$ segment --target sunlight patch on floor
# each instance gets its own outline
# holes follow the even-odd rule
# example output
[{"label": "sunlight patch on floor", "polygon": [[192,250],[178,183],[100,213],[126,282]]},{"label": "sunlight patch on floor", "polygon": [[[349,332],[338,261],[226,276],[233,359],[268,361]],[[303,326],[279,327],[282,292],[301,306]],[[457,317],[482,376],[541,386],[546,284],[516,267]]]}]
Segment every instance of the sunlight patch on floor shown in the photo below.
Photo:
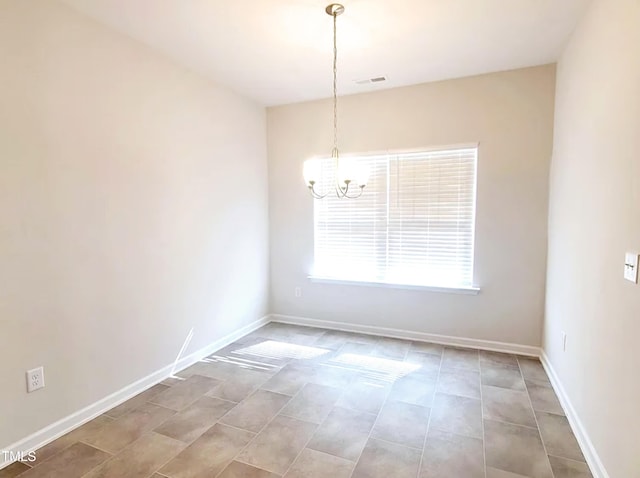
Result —
[{"label": "sunlight patch on floor", "polygon": [[352,370],[358,370],[366,376],[375,380],[381,380],[387,382],[393,382],[400,378],[420,369],[420,365],[397,360],[374,357],[359,354],[345,353],[334,358],[329,362],[340,364]]}]

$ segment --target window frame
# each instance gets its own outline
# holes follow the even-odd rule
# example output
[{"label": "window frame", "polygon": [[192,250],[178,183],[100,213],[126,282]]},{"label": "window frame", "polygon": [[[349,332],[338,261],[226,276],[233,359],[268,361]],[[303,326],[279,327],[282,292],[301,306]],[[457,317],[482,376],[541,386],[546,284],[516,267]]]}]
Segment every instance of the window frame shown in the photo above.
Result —
[{"label": "window frame", "polygon": [[[459,144],[395,150],[373,151],[361,153],[352,153],[344,156],[351,158],[383,156],[406,155],[444,151],[468,149],[475,149],[476,153],[473,173],[474,179],[472,195],[473,199],[473,216],[471,240],[471,261],[472,285],[425,285],[406,283],[390,282],[374,280],[364,280],[323,276],[312,272],[306,276],[312,283],[357,286],[424,291],[443,293],[471,295],[478,295],[482,289],[475,282],[475,272],[477,204],[478,180],[478,165],[480,158],[480,142]],[[314,230],[313,236],[314,244],[313,262],[312,271],[316,269],[315,264],[315,243],[316,239],[315,230],[315,219],[316,211],[314,202],[314,210],[312,223]],[[314,159],[329,159],[324,156],[319,156]],[[342,199],[348,201],[351,199]]]}]

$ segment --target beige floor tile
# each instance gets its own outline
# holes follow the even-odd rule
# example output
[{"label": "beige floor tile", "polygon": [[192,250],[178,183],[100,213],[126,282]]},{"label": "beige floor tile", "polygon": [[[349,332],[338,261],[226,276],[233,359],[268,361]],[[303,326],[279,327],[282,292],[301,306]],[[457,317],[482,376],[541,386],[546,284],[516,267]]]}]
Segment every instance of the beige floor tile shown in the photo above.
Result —
[{"label": "beige floor tile", "polygon": [[[354,380],[359,377],[366,377],[372,379],[390,381],[405,375],[410,366],[405,364],[401,359],[378,356],[373,355],[374,346],[367,344],[362,344],[348,343],[330,360],[329,364],[333,366],[338,370],[350,371],[351,375],[346,377]],[[357,352],[356,348],[363,348],[363,352]],[[348,385],[344,380],[340,386]],[[372,350],[367,353],[366,350]]]},{"label": "beige floor tile", "polygon": [[357,341],[358,335],[350,332],[334,331],[328,330],[314,342],[312,346],[317,347],[330,348],[336,350],[340,349],[346,342],[353,341]]},{"label": "beige floor tile", "polygon": [[403,361],[407,354],[411,345],[410,341],[403,340],[394,338],[380,337],[372,353],[375,356],[396,359]]},{"label": "beige floor tile", "polygon": [[512,354],[489,351],[481,350],[480,349],[479,354],[480,364],[498,365],[509,366],[514,368],[518,368],[518,364],[516,356]]},{"label": "beige floor tile", "polygon": [[548,381],[548,378],[541,363],[539,359],[535,358],[522,357],[518,357],[519,364],[522,374],[525,379],[539,380],[545,382],[543,381]]},{"label": "beige floor tile", "polygon": [[413,376],[405,376],[395,381],[388,397],[388,400],[402,402],[427,407],[431,407],[436,389],[437,380],[432,378]]},{"label": "beige floor tile", "polygon": [[483,414],[484,418],[502,421],[535,428],[536,423],[532,407],[527,393],[523,391],[517,391],[497,387],[485,386],[482,388],[483,394],[482,398],[483,408]]},{"label": "beige floor tile", "polygon": [[368,356],[374,351],[376,343],[380,339],[376,338],[371,341],[349,341],[344,344],[339,350],[339,354],[345,355],[360,356]]},{"label": "beige floor tile", "polygon": [[256,341],[268,339],[262,335],[261,329],[258,329],[236,340],[233,344],[241,346],[239,345],[251,344],[256,343]]},{"label": "beige floor tile", "polygon": [[444,346],[439,344],[424,342],[412,341],[410,347],[409,352],[417,352],[429,354],[438,356],[442,356],[444,348]]},{"label": "beige floor tile", "polygon": [[353,382],[358,373],[354,370],[347,369],[336,363],[330,360],[325,363],[319,363],[314,365],[313,372],[309,378],[309,382],[319,385],[344,389]]},{"label": "beige floor tile", "polygon": [[307,446],[312,449],[334,455],[355,462],[360,455],[367,441],[370,432],[376,419],[376,415],[350,409],[335,407],[326,419],[319,427]]},{"label": "beige floor tile", "polygon": [[519,368],[507,365],[496,363],[487,363],[481,362],[481,380],[483,385],[493,386],[521,391],[525,391],[525,383]]},{"label": "beige floor tile", "polygon": [[417,377],[421,378],[423,377],[437,379],[441,367],[442,359],[442,354],[435,354],[419,352],[410,350],[407,354],[404,362],[410,366],[407,375],[411,377]]},{"label": "beige floor tile", "polygon": [[180,452],[186,446],[182,442],[157,434],[150,432],[126,448],[121,452],[82,478],[139,478],[151,475]]},{"label": "beige floor tile", "polygon": [[298,334],[292,333],[283,337],[279,337],[275,339],[284,343],[289,344],[299,345],[305,347],[313,347],[316,340],[320,339],[321,334]]},{"label": "beige floor tile", "polygon": [[434,405],[431,413],[430,426],[439,430],[471,437],[482,438],[482,418],[481,401],[466,397],[437,393],[434,401]]},{"label": "beige floor tile", "polygon": [[371,433],[371,437],[384,440],[406,446],[416,448],[422,449],[428,425],[430,408],[399,402],[387,402],[382,409]]},{"label": "beige floor tile", "polygon": [[139,438],[145,433],[153,429],[161,424],[174,415],[175,411],[150,403],[145,403],[123,416],[105,425],[91,437],[82,441],[103,450],[113,454],[117,453],[125,447]]},{"label": "beige floor tile", "polygon": [[529,478],[529,477],[522,475],[502,470],[491,467],[486,467],[486,478]]},{"label": "beige floor tile", "polygon": [[446,347],[445,346],[442,363],[443,368],[460,368],[478,371],[479,369],[479,354],[477,350],[460,348]]},{"label": "beige floor tile", "polygon": [[352,338],[349,342],[375,345],[379,342],[380,336],[373,335],[361,333],[354,333]]},{"label": "beige floor tile", "polygon": [[328,364],[334,362],[340,356],[339,349],[334,349],[316,346],[311,347],[305,347],[300,354],[289,361],[290,364],[301,364],[315,365]]},{"label": "beige floor tile", "polygon": [[256,433],[260,431],[289,401],[291,397],[285,395],[263,390],[258,390],[245,400],[239,404],[222,418],[219,422]]},{"label": "beige floor tile", "polygon": [[135,409],[159,394],[169,388],[167,385],[161,384],[156,384],[145,391],[126,401],[104,414],[112,418],[117,419]]},{"label": "beige floor tile", "polygon": [[345,389],[344,393],[338,401],[337,405],[343,407],[358,410],[368,413],[377,414],[382,407],[391,389],[391,384],[365,378],[362,378],[355,381]]},{"label": "beige floor tile", "polygon": [[568,421],[566,417],[564,416],[542,412],[537,412],[536,415],[542,438],[548,453],[555,456],[584,462],[585,460],[577,441],[574,436]]},{"label": "beige floor tile", "polygon": [[315,372],[312,366],[301,366],[297,364],[288,364],[260,387],[261,389],[286,395],[293,396],[299,392],[309,381]]},{"label": "beige floor tile", "polygon": [[250,370],[240,369],[235,376],[215,386],[207,395],[213,397],[235,402],[239,402],[243,400],[271,378],[272,374],[265,372]]},{"label": "beige floor tile", "polygon": [[285,416],[279,415],[265,427],[237,458],[237,460],[277,474],[284,474],[300,452],[315,432],[317,425]]},{"label": "beige floor tile", "polygon": [[260,372],[265,372],[271,374],[275,373],[293,358],[304,356],[308,355],[309,350],[304,346],[299,346],[275,339],[255,337],[241,344],[235,343],[228,346],[213,354],[212,358],[217,361],[228,362],[241,365],[243,369]]},{"label": "beige floor tile", "polygon": [[548,377],[545,375],[546,376],[535,379],[525,377],[525,383],[532,383],[540,387],[553,388],[551,383]]},{"label": "beige floor tile", "polygon": [[223,425],[216,424],[205,433],[159,470],[160,473],[172,478],[204,478],[214,477],[223,470],[244,447],[256,436],[252,433]]},{"label": "beige floor tile", "polygon": [[548,382],[540,382],[533,380],[526,380],[526,385],[534,410],[557,414],[560,415],[565,415],[564,411],[553,389],[548,384]]},{"label": "beige floor tile", "polygon": [[182,377],[175,375],[174,375],[164,379],[161,383],[161,385],[169,386],[170,387],[179,384],[189,377]]},{"label": "beige floor tile", "polygon": [[488,420],[484,420],[486,466],[533,478],[553,478],[552,471],[537,429]]},{"label": "beige floor tile", "polygon": [[30,469],[30,467],[20,462],[15,462],[10,465],[0,470],[0,478],[14,478],[26,471]]},{"label": "beige floor tile", "polygon": [[[272,323],[220,350],[205,359],[37,451],[38,466],[32,470],[19,463],[0,471],[0,478],[43,476],[70,478],[89,465],[83,458],[69,459],[75,453],[95,449],[107,458],[81,478],[275,478],[279,477],[382,478],[484,478],[482,459],[486,457],[486,478],[552,478],[592,478],[580,452],[542,365],[537,359],[351,333]],[[531,420],[534,408],[539,424]],[[122,449],[114,457],[106,453]]]},{"label": "beige floor tile", "polygon": [[289,343],[304,345],[311,345],[326,331],[317,328],[277,323],[269,323],[258,331],[259,335],[264,337],[273,338],[285,341]]},{"label": "beige floor tile", "polygon": [[93,469],[108,459],[111,455],[88,445],[81,443],[75,443],[61,452],[55,455],[49,459],[38,464],[33,468],[20,475],[23,478],[80,478]]},{"label": "beige floor tile", "polygon": [[322,422],[328,415],[341,394],[341,389],[313,384],[306,384],[300,392],[282,409],[281,414],[287,416],[318,424]]},{"label": "beige floor tile", "polygon": [[181,383],[169,388],[151,399],[152,403],[174,410],[178,411],[182,410],[192,404],[204,395],[209,392],[220,383],[218,380],[198,375],[193,375]]},{"label": "beige floor tile", "polygon": [[154,430],[156,432],[175,439],[188,443],[193,441],[205,432],[212,426],[224,415],[236,405],[236,403],[206,396],[198,400],[192,405],[170,418]]},{"label": "beige floor tile", "polygon": [[222,473],[215,478],[278,478],[281,476],[240,462],[234,461],[228,465]]},{"label": "beige floor tile", "polygon": [[420,462],[421,454],[420,450],[410,448],[376,439],[369,439],[360,459],[356,465],[351,478],[416,478],[418,471]]},{"label": "beige floor tile", "polygon": [[36,461],[28,464],[33,466],[46,460],[73,444],[79,441],[89,440],[97,434],[105,426],[114,420],[106,416],[102,415],[59,438],[41,448],[36,451]]},{"label": "beige floor tile", "polygon": [[181,372],[182,376],[189,377],[198,376],[205,377],[217,380],[221,382],[231,378],[237,373],[239,366],[236,364],[220,360],[207,357]]},{"label": "beige floor tile", "polygon": [[423,454],[422,466],[419,478],[450,478],[454,477],[475,478],[485,478],[483,441],[481,439],[452,434],[433,429],[428,433]]},{"label": "beige floor tile", "polygon": [[443,369],[440,372],[437,385],[437,391],[443,393],[462,396],[471,398],[480,399],[480,376],[478,372],[473,370],[453,369]]},{"label": "beige floor tile", "polygon": [[550,463],[554,474],[554,478],[592,478],[592,475],[586,463],[567,459],[553,456],[549,456]]},{"label": "beige floor tile", "polygon": [[335,478],[350,478],[355,463],[338,457],[313,450],[308,449],[304,449],[284,476],[284,478],[324,478],[328,477]]}]

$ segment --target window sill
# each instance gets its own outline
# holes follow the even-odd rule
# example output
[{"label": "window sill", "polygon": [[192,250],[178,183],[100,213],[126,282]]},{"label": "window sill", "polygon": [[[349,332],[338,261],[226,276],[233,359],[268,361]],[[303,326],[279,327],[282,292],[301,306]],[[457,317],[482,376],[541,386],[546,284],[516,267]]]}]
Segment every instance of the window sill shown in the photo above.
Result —
[{"label": "window sill", "polygon": [[469,295],[476,295],[480,293],[480,288],[472,286],[468,287],[444,287],[420,285],[401,284],[369,281],[346,280],[326,277],[314,276],[312,275],[307,277],[311,282],[318,283],[322,283],[340,285],[349,285],[386,288],[398,289],[415,290],[442,293]]}]

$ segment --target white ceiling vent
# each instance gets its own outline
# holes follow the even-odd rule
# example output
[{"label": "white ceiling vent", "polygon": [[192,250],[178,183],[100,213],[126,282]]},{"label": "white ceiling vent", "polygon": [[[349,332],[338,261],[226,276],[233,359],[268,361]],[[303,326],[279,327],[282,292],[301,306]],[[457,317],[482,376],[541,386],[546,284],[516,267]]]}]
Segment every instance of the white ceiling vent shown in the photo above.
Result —
[{"label": "white ceiling vent", "polygon": [[386,82],[388,80],[386,76],[378,76],[376,77],[364,79],[354,80],[354,84],[361,85],[374,84]]}]

